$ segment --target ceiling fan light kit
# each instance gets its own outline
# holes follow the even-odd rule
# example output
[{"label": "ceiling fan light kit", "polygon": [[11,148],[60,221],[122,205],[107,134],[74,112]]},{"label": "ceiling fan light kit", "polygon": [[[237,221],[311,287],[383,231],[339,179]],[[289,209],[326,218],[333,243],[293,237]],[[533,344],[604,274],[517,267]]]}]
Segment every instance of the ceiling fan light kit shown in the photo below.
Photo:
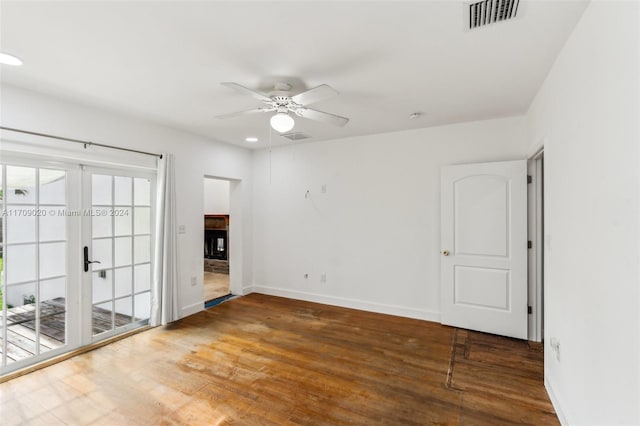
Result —
[{"label": "ceiling fan light kit", "polygon": [[280,133],[284,133],[288,132],[293,129],[295,123],[294,119],[285,112],[279,112],[271,117],[270,122],[271,127],[275,130]]},{"label": "ceiling fan light kit", "polygon": [[276,95],[268,96],[232,82],[220,83],[238,92],[252,97],[263,102],[267,106],[246,111],[221,115],[216,118],[228,118],[252,114],[258,112],[277,112],[270,119],[270,124],[272,128],[280,133],[286,133],[293,129],[295,122],[289,112],[301,117],[338,126],[345,126],[350,119],[310,108],[305,105],[317,102],[338,95],[336,90],[325,84],[316,87],[293,96],[286,96],[286,92],[292,87],[286,83],[279,83],[275,85]]}]

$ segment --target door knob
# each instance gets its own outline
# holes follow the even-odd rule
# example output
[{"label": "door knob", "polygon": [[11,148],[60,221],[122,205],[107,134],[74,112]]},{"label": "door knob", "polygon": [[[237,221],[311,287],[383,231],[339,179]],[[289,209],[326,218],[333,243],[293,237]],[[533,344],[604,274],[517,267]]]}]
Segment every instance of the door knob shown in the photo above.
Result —
[{"label": "door knob", "polygon": [[443,256],[449,256],[449,254],[450,254],[448,250],[444,250],[441,252]]}]

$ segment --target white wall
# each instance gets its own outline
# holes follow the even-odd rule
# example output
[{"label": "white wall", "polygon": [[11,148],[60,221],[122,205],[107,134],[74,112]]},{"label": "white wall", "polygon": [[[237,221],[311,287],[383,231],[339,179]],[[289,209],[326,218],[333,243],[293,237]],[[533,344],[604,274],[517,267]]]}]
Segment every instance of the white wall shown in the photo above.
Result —
[{"label": "white wall", "polygon": [[[234,226],[242,222],[243,228],[233,232],[242,242],[234,244],[235,270],[231,290],[237,293],[252,280],[251,261],[251,151],[218,142],[135,118],[56,99],[14,87],[1,86],[0,122],[4,126],[24,129],[154,152],[166,152],[175,154],[178,225],[185,225],[186,233],[178,235],[178,247],[180,294],[179,302],[183,316],[201,310],[203,306],[203,267],[202,242],[204,227],[202,213],[204,209],[203,195],[205,175],[235,179],[232,200],[234,216],[240,219]],[[53,148],[65,143],[46,140]],[[81,146],[73,145],[70,149],[82,152]],[[196,285],[191,285],[192,276],[196,278]],[[101,155],[108,156],[113,153],[107,151]]]},{"label": "white wall", "polygon": [[[545,169],[545,376],[547,388],[563,421],[569,424],[640,424],[640,342],[639,207],[640,86],[639,49],[639,8],[637,2],[593,2],[587,9],[556,61],[528,113],[528,134],[531,151],[544,142]],[[559,361],[549,346],[551,337],[560,341]]]},{"label": "white wall", "polygon": [[230,210],[229,208],[230,196],[230,181],[210,178],[204,178],[204,214],[224,215],[228,215]]},{"label": "white wall", "polygon": [[[525,120],[521,117],[469,123],[282,147],[273,150],[271,172],[268,149],[254,152],[254,291],[439,321],[440,208],[440,169],[442,165],[476,162],[523,159],[525,151]],[[326,274],[326,283],[321,282],[322,273]],[[322,185],[326,185],[326,193],[322,193]]]}]

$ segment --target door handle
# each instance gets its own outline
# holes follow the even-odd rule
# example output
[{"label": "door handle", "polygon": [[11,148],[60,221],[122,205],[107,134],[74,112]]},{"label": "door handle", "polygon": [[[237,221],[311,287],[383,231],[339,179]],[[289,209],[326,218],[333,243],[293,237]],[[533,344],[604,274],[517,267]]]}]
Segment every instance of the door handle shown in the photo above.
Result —
[{"label": "door handle", "polygon": [[450,252],[447,250],[442,250],[442,252],[441,252],[443,256],[449,256]]},{"label": "door handle", "polygon": [[89,250],[87,246],[85,246],[83,251],[84,255],[83,257],[84,259],[84,271],[87,272],[89,271],[89,265],[93,263],[102,263],[99,261],[93,261],[89,260],[88,256],[89,254]]}]

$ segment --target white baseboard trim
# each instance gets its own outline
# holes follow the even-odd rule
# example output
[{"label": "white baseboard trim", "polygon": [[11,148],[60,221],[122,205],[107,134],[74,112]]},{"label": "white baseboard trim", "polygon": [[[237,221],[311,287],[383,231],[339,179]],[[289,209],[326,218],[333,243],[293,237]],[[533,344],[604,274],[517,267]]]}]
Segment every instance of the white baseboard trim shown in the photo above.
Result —
[{"label": "white baseboard trim", "polygon": [[204,309],[204,301],[200,302],[198,302],[181,308],[181,314],[180,318],[184,318],[188,316],[192,315],[201,311]]},{"label": "white baseboard trim", "polygon": [[246,295],[254,292],[255,291],[254,288],[255,287],[254,285],[250,285],[242,288],[242,294],[240,295]]},{"label": "white baseboard trim", "polygon": [[253,292],[268,295],[277,296],[318,303],[373,312],[398,316],[429,321],[436,322],[440,322],[440,312],[429,311],[395,305],[390,305],[347,298],[323,295],[319,294],[299,291],[265,286],[254,285],[249,287],[244,288],[246,294]]},{"label": "white baseboard trim", "polygon": [[544,381],[545,388],[551,401],[561,425],[569,425],[570,423],[568,422],[563,410],[562,409],[559,401],[546,375],[545,374]]}]

